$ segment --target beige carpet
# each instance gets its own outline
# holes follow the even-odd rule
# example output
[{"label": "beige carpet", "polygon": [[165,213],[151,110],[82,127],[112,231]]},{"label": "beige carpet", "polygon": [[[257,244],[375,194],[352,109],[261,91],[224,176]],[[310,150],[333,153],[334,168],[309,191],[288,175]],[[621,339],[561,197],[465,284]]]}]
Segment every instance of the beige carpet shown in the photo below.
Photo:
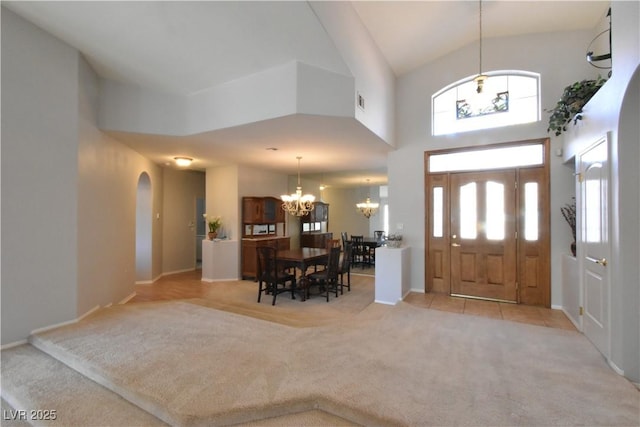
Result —
[{"label": "beige carpet", "polygon": [[297,328],[183,302],[130,304],[102,310],[78,323],[35,336],[32,343],[174,426],[225,425],[256,421],[275,416],[319,411],[362,425],[468,425],[479,426],[514,425],[593,425],[624,426],[640,424],[640,394],[629,382],[614,373],[591,344],[580,333],[415,308],[403,302],[394,307],[372,304],[345,323],[308,328]]}]

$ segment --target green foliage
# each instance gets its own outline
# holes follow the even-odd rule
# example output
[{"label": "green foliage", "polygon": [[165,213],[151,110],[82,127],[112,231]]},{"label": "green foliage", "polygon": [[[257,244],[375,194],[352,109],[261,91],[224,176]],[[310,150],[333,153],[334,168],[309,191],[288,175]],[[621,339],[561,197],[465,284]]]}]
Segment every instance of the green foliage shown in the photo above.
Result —
[{"label": "green foliage", "polygon": [[554,108],[546,111],[551,113],[549,120],[549,125],[547,132],[554,131],[556,136],[559,136],[562,132],[567,130],[567,125],[573,120],[574,126],[580,120],[582,120],[582,110],[584,106],[603,85],[607,81],[600,76],[595,80],[583,80],[572,84],[565,88],[561,97]]}]

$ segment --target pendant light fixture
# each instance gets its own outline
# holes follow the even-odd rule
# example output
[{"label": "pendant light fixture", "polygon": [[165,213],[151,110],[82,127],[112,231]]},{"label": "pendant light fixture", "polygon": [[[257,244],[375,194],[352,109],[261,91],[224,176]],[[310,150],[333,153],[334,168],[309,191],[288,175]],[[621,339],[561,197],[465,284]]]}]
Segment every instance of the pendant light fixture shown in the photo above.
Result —
[{"label": "pendant light fixture", "polygon": [[480,94],[482,93],[484,84],[488,77],[482,73],[482,56],[483,52],[482,49],[483,45],[482,34],[482,0],[479,0],[479,71],[478,75],[473,79],[477,84],[476,92]]},{"label": "pendant light fixture", "polygon": [[300,161],[303,157],[297,156],[298,164],[298,177],[296,191],[294,194],[281,196],[281,200],[283,201],[282,208],[291,215],[301,217],[306,215],[314,209],[313,203],[315,200],[315,196],[309,194],[303,195],[300,180]]},{"label": "pendant light fixture", "polygon": [[[376,213],[379,207],[378,203],[371,202],[370,197],[367,197],[365,202],[357,203],[356,206],[359,211],[368,219],[369,218]],[[369,181],[369,179],[367,179],[367,184]]]}]

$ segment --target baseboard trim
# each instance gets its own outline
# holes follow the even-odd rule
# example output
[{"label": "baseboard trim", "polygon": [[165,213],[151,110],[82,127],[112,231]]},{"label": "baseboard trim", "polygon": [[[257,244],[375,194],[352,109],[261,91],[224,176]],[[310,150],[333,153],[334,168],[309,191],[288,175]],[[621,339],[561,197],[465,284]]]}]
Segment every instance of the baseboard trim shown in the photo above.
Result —
[{"label": "baseboard trim", "polygon": [[117,304],[125,304],[127,303],[137,295],[136,291],[135,293],[134,291],[133,293],[126,297]]},{"label": "baseboard trim", "polygon": [[161,273],[161,275],[155,279],[153,280],[155,281],[162,277],[169,275],[171,275],[181,273],[194,271],[197,269],[194,267],[192,268],[184,269]]},{"label": "baseboard trim", "polygon": [[95,312],[100,309],[99,304],[82,315],[75,319],[47,326],[40,328],[35,329],[31,331],[30,335],[33,335],[45,332],[65,326],[70,325],[82,320]]},{"label": "baseboard trim", "polygon": [[203,277],[202,276],[201,281],[209,283],[216,282],[232,281],[236,281],[241,280],[241,279],[237,277],[231,278],[226,278],[212,279]]},{"label": "baseboard trim", "polygon": [[396,303],[392,303],[387,301],[375,300],[374,301],[374,302],[380,304],[393,306],[397,304]]},{"label": "baseboard trim", "polygon": [[8,350],[9,349],[23,345],[28,343],[28,340],[24,339],[26,340],[21,340],[10,343],[5,344],[1,346],[0,347],[0,351]]},{"label": "baseboard trim", "polygon": [[412,288],[411,287],[410,292],[421,293],[425,293],[425,290],[424,289]]},{"label": "baseboard trim", "polygon": [[624,376],[624,370],[620,369],[611,359],[607,358],[607,362],[612,369],[619,375],[622,376]]},{"label": "baseboard trim", "polygon": [[157,278],[152,280],[148,280],[134,281],[135,285],[139,285],[152,284],[162,276],[160,276]]},{"label": "baseboard trim", "polygon": [[561,307],[561,310],[565,315],[572,323],[576,328],[579,332],[582,332],[580,325],[577,323],[567,311],[564,307]]},{"label": "baseboard trim", "polygon": [[563,310],[564,312],[563,306],[559,305],[551,305],[551,309],[559,310]]}]

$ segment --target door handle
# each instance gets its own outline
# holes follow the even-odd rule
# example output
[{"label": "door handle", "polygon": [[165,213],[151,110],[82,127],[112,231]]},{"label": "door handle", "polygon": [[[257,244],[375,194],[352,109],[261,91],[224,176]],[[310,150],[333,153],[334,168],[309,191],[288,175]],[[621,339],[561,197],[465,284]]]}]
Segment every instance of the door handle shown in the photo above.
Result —
[{"label": "door handle", "polygon": [[588,260],[604,267],[607,266],[608,262],[606,259],[607,258],[598,259],[587,256],[586,259]]},{"label": "door handle", "polygon": [[457,243],[452,243],[451,246],[454,247],[460,247],[461,245]]}]

